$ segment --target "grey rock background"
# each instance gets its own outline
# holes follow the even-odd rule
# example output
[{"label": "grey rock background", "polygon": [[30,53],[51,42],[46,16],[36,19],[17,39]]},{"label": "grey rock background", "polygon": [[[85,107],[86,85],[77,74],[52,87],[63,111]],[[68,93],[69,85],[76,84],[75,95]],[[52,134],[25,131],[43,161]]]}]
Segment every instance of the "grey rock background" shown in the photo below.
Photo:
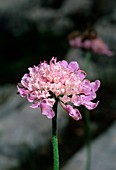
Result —
[{"label": "grey rock background", "polygon": [[[36,149],[41,152],[42,148],[45,148],[51,139],[51,133],[52,135],[51,128],[51,120],[47,119],[46,117],[42,116],[40,110],[38,109],[33,109],[29,108],[29,103],[28,103],[18,95],[16,95],[16,88],[12,85],[7,86],[0,89],[0,98],[2,101],[2,103],[0,107],[0,170],[5,170],[11,168],[13,168],[19,166],[19,163],[22,155],[23,157],[29,150],[33,150]],[[58,128],[60,133],[62,133],[63,129],[64,129],[68,122],[67,118],[67,114],[59,107],[58,115],[59,115],[58,119],[58,123],[60,126]],[[8,99],[3,102],[3,98],[2,96],[6,97]]]},{"label": "grey rock background", "polygon": [[[93,140],[92,149],[92,158],[91,169],[94,170],[104,170],[102,169],[109,170],[115,170],[116,168],[116,163],[115,165],[116,159],[116,137],[115,133],[116,127],[116,121],[105,133],[94,141]],[[62,170],[71,170],[69,169],[78,170],[84,170],[86,166],[86,147],[85,147],[82,149],[71,158],[67,163]]]}]

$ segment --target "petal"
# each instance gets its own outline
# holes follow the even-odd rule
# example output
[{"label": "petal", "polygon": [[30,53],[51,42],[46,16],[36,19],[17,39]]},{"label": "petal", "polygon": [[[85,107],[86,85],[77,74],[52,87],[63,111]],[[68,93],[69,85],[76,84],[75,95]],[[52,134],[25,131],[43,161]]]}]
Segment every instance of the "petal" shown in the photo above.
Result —
[{"label": "petal", "polygon": [[63,60],[59,62],[61,66],[64,66],[62,67],[67,68],[68,64],[67,61]]},{"label": "petal", "polygon": [[26,75],[25,73],[21,80],[21,84],[25,87],[27,88],[28,87],[28,83],[30,80],[30,75],[26,73]]},{"label": "petal", "polygon": [[70,102],[70,97],[69,97],[66,95],[62,96],[64,97],[59,97],[60,100],[64,103],[66,103]]},{"label": "petal", "polygon": [[81,81],[82,80],[86,77],[86,72],[82,70],[79,69],[78,71],[78,75]]},{"label": "petal", "polygon": [[29,96],[31,95],[27,95],[27,100],[30,102],[34,102],[34,99]]},{"label": "petal", "polygon": [[36,92],[32,92],[28,95],[27,96],[27,100],[30,102],[32,102],[36,100],[37,99],[37,95]]},{"label": "petal", "polygon": [[42,102],[40,105],[41,111],[43,115],[45,115],[50,119],[52,119],[55,115],[54,111],[53,110],[50,106],[45,103]]},{"label": "petal", "polygon": [[75,106],[80,106],[81,104],[81,100],[80,96],[73,95],[71,101]]},{"label": "petal", "polygon": [[47,104],[48,106],[53,107],[54,103],[55,103],[55,99],[53,98],[45,98],[47,99],[43,99],[42,102],[43,103]]},{"label": "petal", "polygon": [[69,114],[72,118],[76,120],[80,120],[82,117],[78,109],[74,108],[70,105],[66,105],[66,109]]},{"label": "petal", "polygon": [[84,104],[87,109],[92,110],[96,108],[98,106],[99,102],[99,101],[95,103],[91,102],[87,102]]},{"label": "petal", "polygon": [[40,106],[40,102],[35,102],[35,103],[30,106],[30,107],[35,109],[36,108]]},{"label": "petal", "polygon": [[100,82],[101,81],[97,80],[96,81],[91,83],[92,90],[95,92],[97,91],[100,86]]},{"label": "petal", "polygon": [[39,69],[37,66],[33,66],[33,68],[31,67],[28,68],[29,72],[29,75],[33,76],[35,72],[36,73],[37,73]]},{"label": "petal", "polygon": [[75,71],[79,69],[79,64],[75,61],[73,61],[69,63],[68,67],[71,71]]},{"label": "petal", "polygon": [[74,108],[72,108],[74,107],[70,105],[66,105],[61,102],[60,103],[63,108],[64,109],[68,112],[71,117],[76,120],[80,120],[82,117],[78,109]]},{"label": "petal", "polygon": [[86,79],[84,80],[83,81],[80,85],[80,92],[85,94],[88,95],[91,93],[91,84],[89,80]]},{"label": "petal", "polygon": [[50,61],[50,65],[55,64],[56,64],[56,60],[58,60],[54,57],[52,57],[52,59]]},{"label": "petal", "polygon": [[17,90],[18,88],[17,93],[18,91],[21,97],[26,97],[28,95],[29,91],[24,88],[21,88],[17,86]]},{"label": "petal", "polygon": [[96,98],[96,93],[92,93],[88,95],[80,95],[81,104],[82,103],[88,102]]}]

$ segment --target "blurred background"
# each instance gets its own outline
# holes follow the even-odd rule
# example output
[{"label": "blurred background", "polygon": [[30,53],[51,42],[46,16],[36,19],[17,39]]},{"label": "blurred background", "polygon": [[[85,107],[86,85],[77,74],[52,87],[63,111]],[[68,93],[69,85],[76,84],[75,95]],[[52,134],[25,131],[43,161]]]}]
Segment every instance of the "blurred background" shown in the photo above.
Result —
[{"label": "blurred background", "polygon": [[[99,36],[109,47],[109,49],[113,51],[114,55],[111,57],[96,54],[92,56],[89,66],[88,73],[88,77],[92,80],[99,79],[101,82],[101,86],[97,94],[97,98],[100,102],[99,106],[93,111],[90,112],[92,133],[92,170],[116,170],[115,160],[116,162],[116,137],[115,133],[116,129],[116,125],[115,121],[116,115],[116,44],[116,0],[32,0],[0,0],[0,170],[39,170],[52,170],[52,158],[51,133],[51,121],[42,116],[39,109],[32,110],[26,100],[17,95],[16,85],[21,79],[24,73],[28,72],[28,67],[39,64],[43,60],[49,61],[53,55],[58,58],[58,60],[66,59],[68,61],[77,60],[81,68],[84,69],[84,57],[80,49],[74,49],[69,46],[67,37],[69,33],[75,30],[84,31],[87,29],[92,27],[97,30]],[[84,125],[84,119],[78,122],[72,120],[59,106],[59,124],[58,122],[59,136],[60,166],[62,170],[68,170],[72,168],[74,170],[85,170],[86,154],[86,137]],[[83,113],[83,108],[80,108],[81,112]]]}]

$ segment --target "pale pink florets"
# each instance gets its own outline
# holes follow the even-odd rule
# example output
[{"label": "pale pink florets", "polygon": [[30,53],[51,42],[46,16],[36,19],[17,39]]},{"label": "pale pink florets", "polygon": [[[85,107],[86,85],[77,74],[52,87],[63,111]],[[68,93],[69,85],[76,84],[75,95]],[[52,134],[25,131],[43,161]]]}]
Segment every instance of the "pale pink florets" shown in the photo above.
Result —
[{"label": "pale pink florets", "polygon": [[77,107],[81,105],[84,105],[87,109],[91,110],[97,107],[98,103],[93,103],[92,100],[96,98],[96,92],[98,89],[100,85],[100,81],[98,79],[94,82],[90,82],[89,80],[85,79],[86,75],[86,73],[82,70],[80,70],[78,63],[75,61],[73,61],[68,64],[65,60],[57,62],[55,57],[53,57],[50,62],[50,65],[46,62],[40,63],[39,66],[30,67],[29,69],[29,73],[24,75],[21,80],[21,84],[20,82],[17,87],[19,93],[22,97],[26,97],[28,101],[33,103],[30,107],[35,108],[40,107],[43,115],[46,115],[49,119],[53,118],[55,114],[53,110],[53,106],[56,101],[56,99],[60,101],[61,106],[68,112],[70,116],[77,120],[81,119],[81,115]]}]

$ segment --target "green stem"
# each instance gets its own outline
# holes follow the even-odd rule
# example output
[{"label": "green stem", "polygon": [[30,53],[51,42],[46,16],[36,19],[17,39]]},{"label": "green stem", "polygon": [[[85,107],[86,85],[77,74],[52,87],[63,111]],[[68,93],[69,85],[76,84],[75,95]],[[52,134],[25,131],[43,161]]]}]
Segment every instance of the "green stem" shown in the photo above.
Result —
[{"label": "green stem", "polygon": [[53,109],[55,113],[55,115],[52,120],[52,138],[53,152],[53,156],[54,166],[54,170],[59,170],[59,155],[58,144],[57,129],[57,109],[58,101],[56,101],[56,103],[54,105]]},{"label": "green stem", "polygon": [[[90,170],[91,164],[91,132],[92,134],[91,129],[91,125],[90,116],[88,111],[86,108],[85,113],[85,129],[87,140],[87,157],[86,166],[86,170]],[[88,69],[91,56],[91,55],[90,51],[87,51],[85,55],[85,71],[89,70]]]}]

